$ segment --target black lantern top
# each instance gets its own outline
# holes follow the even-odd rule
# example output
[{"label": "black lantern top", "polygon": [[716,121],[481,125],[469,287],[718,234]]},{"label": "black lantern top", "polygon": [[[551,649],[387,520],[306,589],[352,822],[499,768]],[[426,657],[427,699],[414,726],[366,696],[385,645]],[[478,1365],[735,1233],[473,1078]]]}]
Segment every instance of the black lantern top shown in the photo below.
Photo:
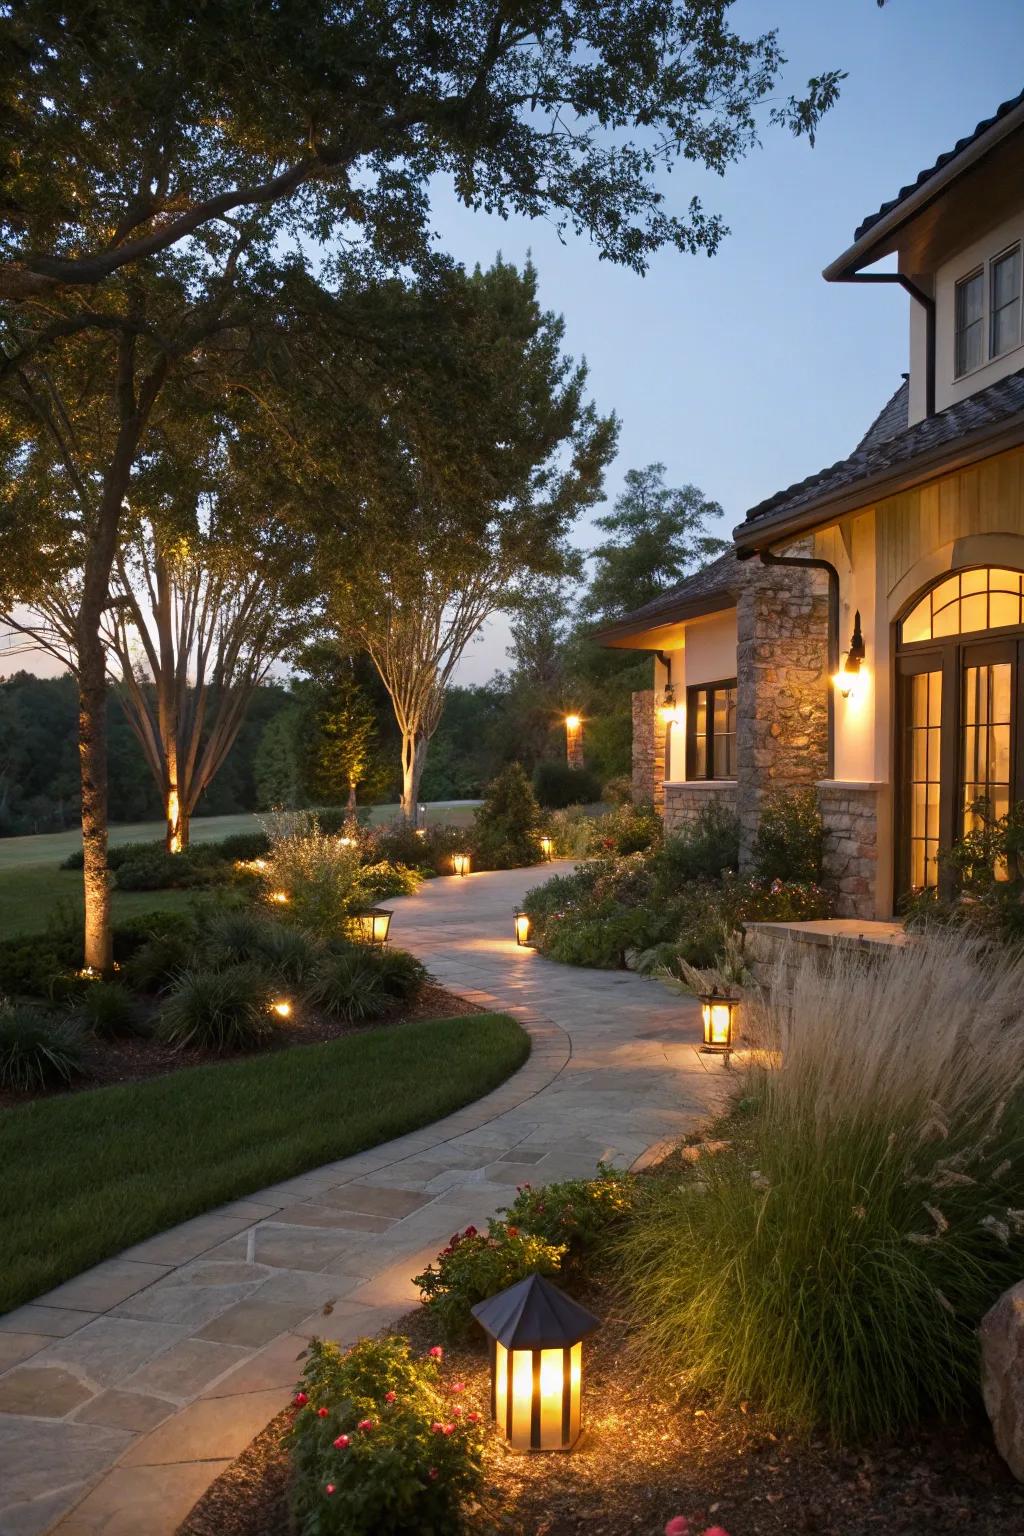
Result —
[{"label": "black lantern top", "polygon": [[543,1276],[535,1273],[492,1297],[475,1305],[471,1310],[486,1332],[507,1349],[534,1350],[563,1347],[573,1344],[600,1326],[600,1320],[567,1296]]}]

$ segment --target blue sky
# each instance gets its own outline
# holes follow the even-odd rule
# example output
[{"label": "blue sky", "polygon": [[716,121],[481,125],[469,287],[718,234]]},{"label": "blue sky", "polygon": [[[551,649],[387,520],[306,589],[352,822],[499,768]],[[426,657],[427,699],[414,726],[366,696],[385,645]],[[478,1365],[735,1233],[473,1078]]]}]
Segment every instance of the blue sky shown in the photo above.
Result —
[{"label": "blue sky", "polygon": [[[841,100],[823,123],[815,148],[766,127],[762,149],[719,179],[681,165],[664,183],[669,198],[681,209],[694,192],[725,217],[731,232],[714,258],[663,253],[643,278],[600,261],[587,242],[570,237],[564,246],[545,222],[505,221],[466,211],[441,190],[435,201],[435,228],[444,247],[468,265],[491,262],[497,251],[519,263],[532,251],[544,305],[565,315],[568,351],[588,359],[593,399],[622,419],[619,453],[606,482],[609,499],[617,493],[626,469],[660,459],[671,484],[693,482],[724,506],[726,532],[760,499],[847,454],[900,380],[907,363],[907,298],[897,289],[825,284],[820,270],[851,242],[855,226],[1024,84],[1024,8],[1019,0],[892,0],[881,10],[873,0],[738,0],[733,23],[747,33],[777,25],[788,59],[788,90],[828,67],[847,69]],[[457,680],[483,681],[504,662],[505,626],[499,619],[467,653]],[[596,541],[592,527],[581,521],[576,539],[584,548]]]}]

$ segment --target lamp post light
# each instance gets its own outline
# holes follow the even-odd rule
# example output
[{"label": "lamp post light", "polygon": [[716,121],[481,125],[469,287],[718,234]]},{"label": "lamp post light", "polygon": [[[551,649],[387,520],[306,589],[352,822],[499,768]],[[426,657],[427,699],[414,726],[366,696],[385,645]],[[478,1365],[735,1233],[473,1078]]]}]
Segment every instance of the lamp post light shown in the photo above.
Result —
[{"label": "lamp post light", "polygon": [[543,835],[540,839],[540,845],[542,857],[545,861],[551,861],[553,854],[553,840],[550,835]]},{"label": "lamp post light", "polygon": [[716,986],[710,992],[700,995],[704,1039],[703,1052],[728,1055],[734,1047],[735,1024],[739,1006],[739,999],[729,994],[723,993]]},{"label": "lamp post light", "polygon": [[528,914],[521,910],[517,910],[514,915],[514,925],[516,942],[519,947],[532,947],[531,934],[531,920]]},{"label": "lamp post light", "polygon": [[580,1436],[581,1428],[582,1339],[601,1325],[599,1319],[565,1295],[542,1275],[534,1274],[473,1307],[472,1312],[491,1339],[491,1413],[511,1447],[517,1450],[570,1451]]},{"label": "lamp post light", "polygon": [[384,947],[388,940],[392,911],[378,907],[369,909],[364,912],[353,914],[349,920],[350,932],[357,941],[379,947]]},{"label": "lamp post light", "polygon": [[465,851],[460,853],[455,853],[452,857],[453,872],[455,876],[462,877],[467,876],[470,871],[471,859],[471,855]]},{"label": "lamp post light", "polygon": [[575,713],[569,713],[565,717],[567,764],[570,769],[578,770],[583,768],[582,725],[582,717]]}]

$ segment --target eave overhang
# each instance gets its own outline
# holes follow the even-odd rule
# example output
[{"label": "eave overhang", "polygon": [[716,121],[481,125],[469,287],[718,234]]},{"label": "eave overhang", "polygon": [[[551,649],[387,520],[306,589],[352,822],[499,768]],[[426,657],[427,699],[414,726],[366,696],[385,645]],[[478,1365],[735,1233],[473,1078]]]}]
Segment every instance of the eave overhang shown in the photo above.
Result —
[{"label": "eave overhang", "polygon": [[675,631],[683,623],[717,613],[734,610],[737,600],[735,594],[719,593],[689,600],[683,600],[657,615],[636,619],[629,618],[592,633],[591,638],[603,647],[656,652],[665,649],[671,649]]}]

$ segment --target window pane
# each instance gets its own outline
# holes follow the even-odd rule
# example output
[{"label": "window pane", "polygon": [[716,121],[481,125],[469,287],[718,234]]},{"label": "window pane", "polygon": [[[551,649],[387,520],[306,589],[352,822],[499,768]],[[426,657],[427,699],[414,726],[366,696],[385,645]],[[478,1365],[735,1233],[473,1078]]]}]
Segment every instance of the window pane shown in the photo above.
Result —
[{"label": "window pane", "polygon": [[931,639],[931,599],[929,594],[913,608],[902,622],[902,639],[906,644]]},{"label": "window pane", "polygon": [[998,356],[1019,344],[1020,335],[1021,259],[1019,246],[992,264],[992,334],[991,351],[993,356]]},{"label": "window pane", "polygon": [[996,628],[1020,625],[1021,621],[1021,602],[1018,596],[1002,592],[992,592],[990,601],[989,627]]},{"label": "window pane", "polygon": [[956,344],[955,371],[958,376],[980,365],[983,360],[983,329],[984,275],[980,271],[956,285]]}]

